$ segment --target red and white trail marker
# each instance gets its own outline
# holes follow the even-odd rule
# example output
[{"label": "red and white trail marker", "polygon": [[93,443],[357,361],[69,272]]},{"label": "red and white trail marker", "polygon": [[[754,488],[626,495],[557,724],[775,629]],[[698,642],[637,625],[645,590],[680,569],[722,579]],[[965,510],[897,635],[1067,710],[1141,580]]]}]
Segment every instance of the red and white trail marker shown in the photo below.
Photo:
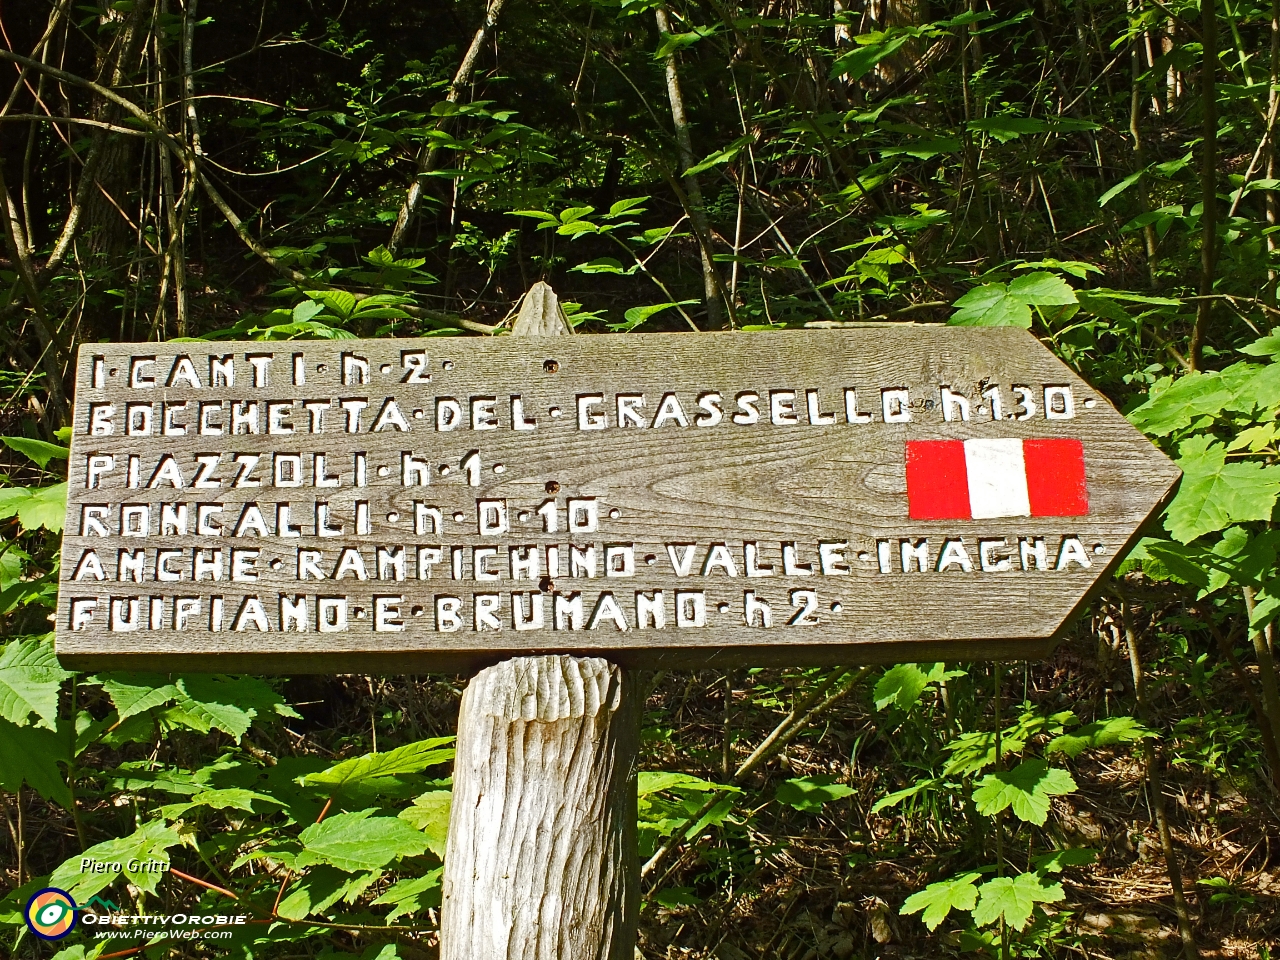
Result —
[{"label": "red and white trail marker", "polygon": [[986,519],[1021,517],[1085,517],[1089,512],[1084,452],[1081,441],[1073,438],[1031,439],[1001,438],[956,440],[918,440],[906,442],[907,489],[910,519],[923,520]]}]

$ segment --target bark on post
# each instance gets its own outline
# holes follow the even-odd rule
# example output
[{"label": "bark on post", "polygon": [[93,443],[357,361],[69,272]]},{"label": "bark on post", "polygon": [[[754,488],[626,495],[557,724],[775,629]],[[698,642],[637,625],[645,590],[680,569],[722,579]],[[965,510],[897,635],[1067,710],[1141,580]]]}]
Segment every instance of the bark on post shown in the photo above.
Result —
[{"label": "bark on post", "polygon": [[[452,807],[445,861],[440,960],[632,960],[639,902],[639,870],[636,842],[636,769],[639,713],[632,675],[604,659],[563,656],[515,657],[479,672],[464,692],[459,720]],[[552,288],[540,282],[529,292],[513,330],[514,335],[571,333]]]}]

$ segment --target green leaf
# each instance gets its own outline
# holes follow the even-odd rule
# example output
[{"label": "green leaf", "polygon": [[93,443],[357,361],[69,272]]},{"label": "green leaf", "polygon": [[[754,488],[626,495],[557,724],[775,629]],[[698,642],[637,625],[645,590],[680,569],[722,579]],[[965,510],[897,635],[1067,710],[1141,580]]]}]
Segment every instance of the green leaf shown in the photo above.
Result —
[{"label": "green leaf", "polygon": [[37,791],[41,797],[70,809],[73,799],[57,763],[70,764],[70,745],[68,734],[35,727],[18,726],[5,719],[0,719],[0,788],[15,794],[24,782]]},{"label": "green leaf", "polygon": [[1098,203],[1099,207],[1105,207],[1110,201],[1136,183],[1146,171],[1140,170],[1126,177],[1117,184],[1110,188],[1099,198]]},{"label": "green leaf", "polygon": [[69,447],[58,445],[41,440],[22,437],[0,436],[0,441],[11,449],[23,454],[36,463],[41,469],[45,468],[51,459],[68,459],[70,451]]},{"label": "green leaf", "polygon": [[691,176],[703,172],[716,166],[730,162],[748,145],[754,141],[753,137],[744,136],[739,138],[724,148],[714,152],[695,165],[684,171],[682,176]]},{"label": "green leaf", "polygon": [[846,785],[837,782],[837,776],[823,775],[789,779],[779,786],[775,798],[779,802],[804,812],[817,812],[826,803],[853,795],[856,791]]},{"label": "green leaf", "polygon": [[1050,124],[1043,119],[1002,115],[968,121],[967,128],[973,131],[989,133],[1003,144],[1024,135],[1043,133],[1050,129]]},{"label": "green leaf", "polygon": [[1149,400],[1129,413],[1129,420],[1150,436],[1166,436],[1195,422],[1205,416],[1220,417],[1230,411],[1249,413],[1255,410],[1274,411],[1280,404],[1280,364],[1258,364],[1240,362],[1220,371],[1187,374],[1176,381],[1165,378],[1153,385]]},{"label": "green leaf", "polygon": [[537,219],[547,224],[559,224],[558,218],[552,214],[543,211],[531,210],[519,210],[517,211],[509,211],[510,215],[526,217]]},{"label": "green leaf", "polygon": [[1222,381],[1218,373],[1190,373],[1162,390],[1153,390],[1148,401],[1131,411],[1127,419],[1149,436],[1158,437],[1168,435],[1205,415],[1218,415],[1232,399],[1232,393]]},{"label": "green leaf", "polygon": [[319,291],[306,291],[308,297],[323,304],[335,315],[344,320],[349,319],[356,304],[356,297],[349,292],[338,290],[321,290]]},{"label": "green leaf", "polygon": [[1157,579],[1173,579],[1207,589],[1213,578],[1213,571],[1206,566],[1206,560],[1211,555],[1198,546],[1189,546],[1166,540],[1149,540],[1144,546],[1144,572]]},{"label": "green leaf", "polygon": [[63,948],[54,955],[50,960],[96,960],[111,943],[110,940],[93,945],[77,944]]},{"label": "green leaf", "polygon": [[704,902],[688,887],[665,887],[648,896],[648,900],[670,909],[685,906],[696,906]]},{"label": "green leaf", "polygon": [[419,741],[385,752],[368,754],[343,761],[321,772],[306,775],[299,780],[304,785],[326,788],[334,792],[373,778],[420,772],[428,767],[454,759],[454,749],[443,745],[453,743],[453,736]]},{"label": "green leaf", "polygon": [[[58,535],[63,529],[63,521],[67,513],[67,484],[62,483],[49,486],[14,486],[13,490],[22,490],[27,496],[17,500],[14,505],[22,529],[27,531],[44,529]],[[0,498],[0,516],[12,516],[14,514],[4,515],[4,500]]]},{"label": "green leaf", "polygon": [[1145,738],[1155,738],[1157,734],[1146,728],[1133,717],[1120,716],[1090,723],[1070,733],[1060,735],[1051,740],[1045,749],[1046,754],[1062,753],[1071,758],[1076,757],[1085,750],[1114,745],[1120,743],[1135,742]]},{"label": "green leaf", "polygon": [[1103,319],[1119,323],[1130,323],[1132,319],[1128,312],[1111,298],[1096,296],[1082,290],[1078,295],[1078,300],[1081,310]]},{"label": "green leaf", "polygon": [[586,263],[578,264],[571,268],[569,272],[578,272],[589,275],[602,274],[626,275],[628,271],[617,259],[605,257],[597,259]]},{"label": "green leaf", "polygon": [[167,683],[161,675],[140,673],[136,674],[112,673],[101,676],[101,685],[116,707],[120,721],[167,703],[179,695],[177,687],[171,683]]},{"label": "green leaf", "polygon": [[973,872],[933,883],[907,898],[900,910],[901,915],[909,915],[923,910],[922,919],[929,931],[934,931],[949,914],[952,909],[968,912],[973,910],[978,898],[978,891],[975,884],[981,877],[980,873]]},{"label": "green leaf", "polygon": [[1280,577],[1267,580],[1257,592],[1255,605],[1250,618],[1250,627],[1254,630],[1261,631],[1280,614]]},{"label": "green leaf", "polygon": [[278,915],[290,920],[302,920],[309,916],[322,913],[343,897],[354,880],[358,882],[366,880],[366,875],[354,876],[328,864],[321,864],[310,869],[305,876],[291,885],[288,894],[279,902]]},{"label": "green leaf", "polygon": [[886,809],[890,809],[924,791],[935,787],[943,781],[937,779],[923,779],[907,787],[889,794],[879,800],[872,806],[870,813],[874,815]]},{"label": "green leaf", "polygon": [[668,790],[682,792],[709,793],[719,791],[741,792],[739,788],[716,783],[678,772],[658,771],[642,771],[638,774],[637,795],[642,797]]},{"label": "green leaf", "polygon": [[1060,277],[1045,271],[1038,271],[1033,273],[1017,276],[1009,285],[1009,294],[1023,303],[1040,306],[1055,306],[1068,305],[1078,303],[1075,290]]},{"label": "green leaf", "polygon": [[996,326],[1014,326],[1030,329],[1033,317],[1027,304],[1012,296],[1004,283],[985,284],[967,292],[954,303],[956,310],[947,321],[950,325]]},{"label": "green leaf", "polygon": [[655,315],[670,308],[697,303],[696,299],[677,302],[671,302],[632,308],[625,311],[624,317],[628,324],[627,328],[628,332],[637,328]]},{"label": "green leaf", "polygon": [[1071,793],[1077,789],[1077,784],[1067,771],[1050,767],[1044,760],[1033,759],[1024,761],[1012,770],[987,774],[973,791],[973,800],[977,811],[986,816],[992,816],[1007,808],[1011,809],[1020,820],[1042,826],[1046,821],[1051,804],[1051,797]]},{"label": "green leaf", "polygon": [[395,817],[373,816],[374,810],[370,809],[358,812],[339,813],[304,829],[299,836],[305,850],[297,859],[300,866],[316,863],[327,863],[349,872],[379,870],[401,857],[421,855],[429,846],[423,834],[405,821]]},{"label": "green leaf", "polygon": [[239,741],[256,718],[273,713],[284,716],[299,716],[268,683],[256,677],[231,677],[219,675],[195,675],[180,678],[176,684],[178,696],[173,706],[162,712],[161,719],[169,723],[206,733],[214,729],[221,729]]},{"label": "green leaf", "polygon": [[413,805],[397,814],[400,818],[424,833],[429,849],[443,861],[446,845],[449,820],[451,808],[451,791],[439,790],[425,793],[416,798]]},{"label": "green leaf", "polygon": [[439,906],[441,902],[441,879],[444,867],[437,867],[421,877],[400,880],[373,901],[373,905],[393,905],[394,909],[384,918],[389,925],[400,917],[419,913],[429,908]]},{"label": "green leaf", "polygon": [[1240,352],[1253,356],[1273,358],[1280,354],[1280,326],[1271,330],[1269,335],[1262,337],[1250,344],[1240,349]]},{"label": "green leaf", "polygon": [[283,802],[267,795],[238,787],[204,790],[191,796],[189,802],[193,806],[205,806],[215,809],[235,809],[253,813],[252,801],[257,801],[280,806],[287,806]]},{"label": "green leaf", "polygon": [[648,196],[621,199],[615,202],[611,205],[609,211],[604,216],[608,218],[615,218],[625,214],[638,214],[643,212],[641,205],[651,198]]},{"label": "green leaf", "polygon": [[31,489],[24,487],[2,487],[0,491],[0,519],[6,519],[16,515],[19,505],[27,501],[31,495]]},{"label": "green leaf", "polygon": [[910,709],[930,685],[957,676],[964,676],[964,671],[946,671],[943,663],[924,664],[900,664],[889,669],[877,682],[873,691],[874,704],[877,710],[882,710],[891,705],[902,710]]},{"label": "green leaf", "polygon": [[317,315],[323,312],[325,308],[324,304],[309,299],[298,303],[293,309],[291,313],[292,320],[296,324],[303,324],[311,320]]},{"label": "green leaf", "polygon": [[1057,874],[1067,867],[1091,865],[1097,859],[1097,852],[1087,848],[1068,848],[1035,858],[1034,863],[1035,870],[1041,874]]},{"label": "green leaf", "polygon": [[592,206],[581,206],[579,207],[570,207],[563,210],[559,216],[559,222],[565,225],[579,221],[593,213],[596,209]]},{"label": "green leaf", "polygon": [[1018,276],[1009,285],[997,282],[984,284],[967,292],[954,303],[956,310],[948,320],[950,325],[996,326],[1017,326],[1030,329],[1032,321],[1030,306],[1063,306],[1078,303],[1075,291],[1060,277],[1045,270]]},{"label": "green leaf", "polygon": [[[105,841],[73,856],[58,867],[50,878],[50,885],[66,890],[78,903],[83,903],[112,883],[122,874],[135,886],[148,893],[154,893],[160,880],[165,875],[163,871],[141,869],[150,861],[158,861],[167,869],[170,861],[168,849],[183,842],[180,834],[160,821],[153,821],[145,824],[126,837]],[[120,871],[107,870],[101,873],[80,871],[81,857],[105,864],[119,864]]]},{"label": "green leaf", "polygon": [[25,564],[31,560],[30,556],[13,541],[0,541],[0,591],[4,591],[15,584],[20,582],[24,571]]},{"label": "green leaf", "polygon": [[57,662],[50,637],[42,637],[12,642],[0,649],[0,717],[20,726],[25,725],[30,714],[35,713],[40,719],[36,725],[55,731],[61,683],[72,675]]},{"label": "green leaf", "polygon": [[1177,463],[1184,473],[1176,495],[1165,511],[1165,527],[1176,541],[1188,543],[1198,537],[1244,521],[1269,520],[1280,492],[1280,467],[1253,462],[1226,462],[1226,446],[1214,442],[1209,435],[1199,435],[1182,442]]},{"label": "green leaf", "polygon": [[867,43],[836,59],[830,71],[830,79],[846,77],[850,80],[860,79],[884,59],[892,55],[912,38],[908,36],[900,36],[886,42]]},{"label": "green leaf", "polygon": [[1003,918],[1006,924],[1019,931],[1025,928],[1037,903],[1053,903],[1065,899],[1065,893],[1060,883],[1048,883],[1037,873],[1030,872],[1009,878],[997,878],[986,881],[979,889],[979,900],[973,912],[974,922],[979,926],[987,926]]},{"label": "green leaf", "polygon": [[654,55],[655,59],[662,60],[671,54],[694,44],[706,37],[716,34],[720,28],[719,23],[709,27],[695,25],[691,31],[666,33],[662,37],[662,41]]}]

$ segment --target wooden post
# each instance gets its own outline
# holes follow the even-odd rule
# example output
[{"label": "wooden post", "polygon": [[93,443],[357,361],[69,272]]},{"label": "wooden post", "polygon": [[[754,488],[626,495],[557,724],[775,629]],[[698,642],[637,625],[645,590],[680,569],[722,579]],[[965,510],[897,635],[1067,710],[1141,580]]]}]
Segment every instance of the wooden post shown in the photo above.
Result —
[{"label": "wooden post", "polygon": [[[639,874],[636,841],[636,771],[639,718],[634,676],[604,659],[563,656],[515,657],[479,672],[464,692],[459,719],[451,817],[444,865],[440,960],[631,960],[634,954],[639,900]],[[512,335],[551,335],[572,333],[551,287],[539,281],[526,293]]]}]

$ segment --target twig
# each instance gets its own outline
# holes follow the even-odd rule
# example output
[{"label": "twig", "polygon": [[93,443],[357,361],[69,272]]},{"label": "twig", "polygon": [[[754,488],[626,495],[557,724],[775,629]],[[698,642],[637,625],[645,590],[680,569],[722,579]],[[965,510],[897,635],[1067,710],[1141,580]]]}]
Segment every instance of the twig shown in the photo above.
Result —
[{"label": "twig", "polygon": [[[845,669],[837,669],[803,699],[793,709],[738,768],[732,780],[735,784],[744,780],[762,764],[780,752],[793,737],[808,726],[812,719],[849,693],[853,688],[871,670],[869,666],[860,669],[851,675]],[[733,791],[721,790],[713,794],[697,812],[686,818],[682,824],[672,832],[668,841],[658,848],[641,870],[642,879],[654,874],[662,867],[690,825],[696,823]],[[835,692],[818,702],[826,692],[847,676],[848,680]]]},{"label": "twig", "polygon": [[[1150,803],[1156,822],[1172,890],[1173,904],[1177,919],[1185,960],[1199,960],[1199,954],[1185,898],[1181,869],[1173,843],[1164,801],[1163,784],[1156,751],[1150,740],[1143,740],[1144,759],[1149,783]],[[1122,623],[1129,651],[1137,712],[1144,725],[1150,726],[1150,711],[1146,695],[1145,678],[1130,603],[1121,586],[1122,581],[1117,580]]]},{"label": "twig", "polygon": [[228,889],[197,878],[170,866],[168,872],[175,876],[224,895],[235,900],[239,899],[238,895]]}]

